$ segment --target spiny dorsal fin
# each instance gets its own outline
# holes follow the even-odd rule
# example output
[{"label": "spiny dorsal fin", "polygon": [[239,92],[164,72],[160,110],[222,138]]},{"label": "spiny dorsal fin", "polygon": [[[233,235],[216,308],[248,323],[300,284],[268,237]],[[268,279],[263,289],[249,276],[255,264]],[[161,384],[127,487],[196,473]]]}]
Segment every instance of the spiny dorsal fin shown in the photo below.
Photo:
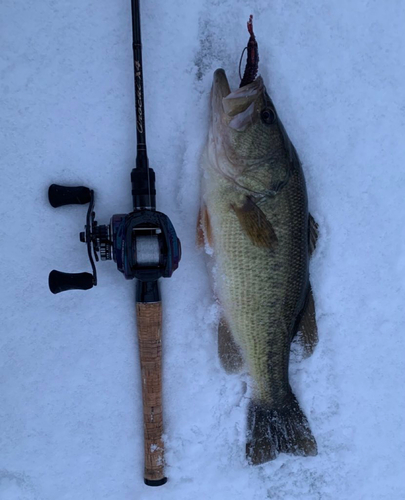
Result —
[{"label": "spiny dorsal fin", "polygon": [[310,283],[305,304],[298,329],[297,341],[301,343],[304,350],[305,357],[309,357],[313,352],[318,342],[318,333],[316,320],[315,305],[311,286]]},{"label": "spiny dorsal fin", "polygon": [[228,373],[238,373],[242,368],[244,363],[240,349],[234,340],[233,336],[225,318],[221,317],[218,327],[218,352],[221,363],[224,369]]},{"label": "spiny dorsal fin", "polygon": [[231,207],[236,214],[243,230],[255,246],[273,249],[277,248],[278,240],[272,225],[260,208],[258,207],[250,197],[246,197],[243,206],[237,206],[232,203]]},{"label": "spiny dorsal fin", "polygon": [[309,248],[309,252],[310,256],[312,255],[315,249],[319,234],[319,226],[311,214],[309,214],[308,226]]}]

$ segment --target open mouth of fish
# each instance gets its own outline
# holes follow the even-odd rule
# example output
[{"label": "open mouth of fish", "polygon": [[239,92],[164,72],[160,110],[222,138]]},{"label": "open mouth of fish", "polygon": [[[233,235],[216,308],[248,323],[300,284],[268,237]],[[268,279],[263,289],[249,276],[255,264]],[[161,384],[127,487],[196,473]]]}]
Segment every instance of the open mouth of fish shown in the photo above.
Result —
[{"label": "open mouth of fish", "polygon": [[259,95],[263,92],[264,88],[263,82],[261,77],[256,78],[258,70],[259,57],[258,50],[258,45],[253,30],[253,16],[251,15],[247,24],[247,28],[250,35],[248,43],[242,54],[241,60],[246,49],[247,57],[245,69],[243,76],[240,74],[241,80],[239,90],[231,91],[224,69],[219,69],[215,71],[214,75],[211,98],[212,108],[212,116],[214,120],[218,120],[218,115],[229,127],[242,132],[251,119],[255,108],[254,104]]},{"label": "open mouth of fish", "polygon": [[250,83],[233,91],[232,92],[224,69],[217,69],[214,74],[211,96],[211,107],[213,123],[215,127],[215,122],[219,120],[225,125],[237,130],[242,131],[248,122],[250,122],[254,111],[256,99],[261,95],[264,89],[263,79],[260,76]]},{"label": "open mouth of fish", "polygon": [[239,121],[245,117],[249,116],[253,113],[254,103],[259,96],[263,92],[264,86],[262,78],[260,76],[250,83],[233,91],[231,91],[224,69],[217,69],[214,74],[214,79],[212,85],[211,98],[212,116],[215,117],[217,115],[229,117],[228,125],[235,129],[238,124],[234,117],[239,117]]}]

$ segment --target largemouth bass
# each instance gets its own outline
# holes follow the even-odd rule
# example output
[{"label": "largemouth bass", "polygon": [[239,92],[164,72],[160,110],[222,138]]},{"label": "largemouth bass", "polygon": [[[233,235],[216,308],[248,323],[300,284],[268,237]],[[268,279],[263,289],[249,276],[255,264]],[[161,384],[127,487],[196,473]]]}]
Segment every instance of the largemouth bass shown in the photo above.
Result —
[{"label": "largemouth bass", "polygon": [[314,303],[309,280],[309,256],[316,239],[316,225],[308,212],[306,185],[300,161],[260,77],[232,92],[223,69],[218,69],[214,75],[211,97],[211,118],[208,141],[203,156],[202,201],[199,222],[199,237],[213,256],[214,287],[222,312],[218,333],[220,359],[227,371],[237,371],[245,362],[254,382],[254,392],[248,410],[246,454],[250,463],[257,464],[272,460],[281,452],[303,455],[317,455],[317,446],[307,420],[290,386],[288,374],[291,341],[298,332],[308,355],[317,341]]}]

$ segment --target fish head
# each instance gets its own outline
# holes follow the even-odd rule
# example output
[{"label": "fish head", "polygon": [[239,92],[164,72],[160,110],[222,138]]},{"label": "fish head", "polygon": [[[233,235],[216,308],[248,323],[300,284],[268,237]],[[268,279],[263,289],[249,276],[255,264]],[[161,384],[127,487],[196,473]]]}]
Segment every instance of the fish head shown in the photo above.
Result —
[{"label": "fish head", "polygon": [[276,173],[274,169],[281,165],[275,161],[277,154],[283,154],[284,146],[282,131],[282,126],[277,117],[277,113],[260,76],[251,83],[231,92],[224,69],[218,69],[214,74],[211,96],[211,116],[210,137],[212,161],[225,177],[232,179],[236,184],[249,191],[263,193],[269,190],[269,177],[280,177],[280,172]]}]

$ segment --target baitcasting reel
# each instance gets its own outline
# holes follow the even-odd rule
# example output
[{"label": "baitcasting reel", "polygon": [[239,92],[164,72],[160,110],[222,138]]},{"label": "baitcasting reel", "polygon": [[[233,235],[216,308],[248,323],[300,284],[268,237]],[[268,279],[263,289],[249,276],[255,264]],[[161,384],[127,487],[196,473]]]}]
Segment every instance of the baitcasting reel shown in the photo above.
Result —
[{"label": "baitcasting reel", "polygon": [[117,214],[112,216],[109,225],[99,225],[95,219],[94,206],[94,192],[86,187],[68,187],[51,184],[48,194],[50,203],[54,208],[70,204],[84,204],[89,203],[86,220],[85,231],[80,233],[80,241],[87,244],[87,250],[93,273],[64,273],[54,270],[49,274],[49,289],[55,294],[63,291],[75,289],[88,290],[97,284],[97,274],[94,260],[114,260],[119,271],[123,273],[126,279],[131,279],[135,278],[145,283],[154,282],[161,277],[170,277],[177,268],[181,257],[181,245],[171,221],[165,214],[151,209],[143,208],[137,209],[128,214]]}]

